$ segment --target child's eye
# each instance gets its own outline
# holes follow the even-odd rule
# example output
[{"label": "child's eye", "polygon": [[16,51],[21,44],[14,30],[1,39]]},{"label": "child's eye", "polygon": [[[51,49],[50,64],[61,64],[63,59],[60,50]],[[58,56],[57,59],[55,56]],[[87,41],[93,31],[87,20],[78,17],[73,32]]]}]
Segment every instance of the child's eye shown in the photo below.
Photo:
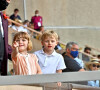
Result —
[{"label": "child's eye", "polygon": [[24,41],[26,41],[26,39],[21,40]]},{"label": "child's eye", "polygon": [[16,42],[17,42],[21,40],[17,39]]},{"label": "child's eye", "polygon": [[51,42],[55,42],[53,39]]},{"label": "child's eye", "polygon": [[44,41],[47,42],[49,41]]}]

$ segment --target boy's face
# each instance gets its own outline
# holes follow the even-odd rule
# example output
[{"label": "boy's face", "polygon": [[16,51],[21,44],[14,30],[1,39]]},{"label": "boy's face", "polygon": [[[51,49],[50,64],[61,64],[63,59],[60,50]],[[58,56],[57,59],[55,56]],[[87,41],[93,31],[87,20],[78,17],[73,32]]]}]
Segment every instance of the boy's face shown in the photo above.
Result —
[{"label": "boy's face", "polygon": [[50,36],[46,37],[42,42],[43,47],[44,45],[44,50],[49,51],[53,51],[55,47],[57,44],[57,39],[56,41],[55,37],[51,36],[53,37],[48,37]]}]

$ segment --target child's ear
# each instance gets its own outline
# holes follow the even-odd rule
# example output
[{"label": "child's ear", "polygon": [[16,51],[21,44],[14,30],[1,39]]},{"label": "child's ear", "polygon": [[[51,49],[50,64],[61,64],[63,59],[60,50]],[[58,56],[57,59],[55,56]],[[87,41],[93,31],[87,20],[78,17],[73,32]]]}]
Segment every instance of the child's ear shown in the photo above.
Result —
[{"label": "child's ear", "polygon": [[59,43],[57,40],[56,45]]}]

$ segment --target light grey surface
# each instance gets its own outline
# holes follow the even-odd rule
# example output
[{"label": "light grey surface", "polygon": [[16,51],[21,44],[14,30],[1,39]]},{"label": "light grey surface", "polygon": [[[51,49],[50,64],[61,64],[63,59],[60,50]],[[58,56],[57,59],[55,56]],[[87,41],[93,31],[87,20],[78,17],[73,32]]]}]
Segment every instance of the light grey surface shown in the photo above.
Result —
[{"label": "light grey surface", "polygon": [[87,71],[85,72],[71,72],[59,74],[51,74],[37,75],[32,75],[22,76],[20,75],[16,76],[18,75],[12,76],[0,76],[0,85],[10,85],[11,84],[13,85],[16,84],[14,85],[19,84],[39,84],[46,83],[57,82],[61,81],[59,82],[75,82],[80,81],[95,80],[100,80],[100,71]]}]

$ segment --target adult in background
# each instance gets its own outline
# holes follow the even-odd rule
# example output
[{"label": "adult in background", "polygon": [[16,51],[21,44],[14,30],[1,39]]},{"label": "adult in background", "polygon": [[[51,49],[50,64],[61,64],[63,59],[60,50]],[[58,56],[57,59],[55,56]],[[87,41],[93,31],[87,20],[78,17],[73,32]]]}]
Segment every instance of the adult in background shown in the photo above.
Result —
[{"label": "adult in background", "polygon": [[18,19],[13,20],[18,23],[20,23],[18,24],[16,24],[12,26],[12,30],[13,29],[19,32],[21,31],[25,31],[23,30],[24,28],[20,25],[19,24],[22,24],[22,21]]},{"label": "adult in background", "polygon": [[21,17],[17,14],[19,13],[19,9],[15,8],[17,9],[14,9],[14,13],[10,16],[10,19],[14,20],[17,19],[21,20]]},{"label": "adult in background", "polygon": [[39,10],[36,10],[35,13],[35,17],[34,15],[31,19],[32,24],[33,22],[34,28],[35,30],[40,31],[40,27],[43,25],[43,21],[42,16],[39,16]]},{"label": "adult in background", "polygon": [[[29,27],[30,22],[28,21],[30,20],[24,20],[23,24],[25,27]],[[25,33],[26,32],[30,34],[30,31],[27,29],[23,27]]]},{"label": "adult in background", "polygon": [[97,58],[99,59],[100,62],[100,54],[98,56],[97,54]]},{"label": "adult in background", "polygon": [[81,71],[86,71],[78,64],[80,63],[76,62],[75,58],[78,57],[78,50],[79,48],[77,43],[73,42],[68,42],[66,46],[66,55],[65,53],[64,58],[65,64],[67,68],[62,71],[64,72],[68,72]]},{"label": "adult in background", "polygon": [[[92,71],[100,70],[100,64],[98,59],[94,59],[86,63],[86,66],[87,70]],[[88,85],[91,86],[95,87],[99,87],[99,80],[91,80],[93,81],[88,81]]]},{"label": "adult in background", "polygon": [[8,23],[7,19],[4,18],[2,11],[5,10],[10,2],[10,0],[1,0],[0,3],[0,74],[3,75],[7,75],[7,60],[8,58],[11,59],[11,48],[8,44]]},{"label": "adult in background", "polygon": [[[90,57],[89,57],[86,55],[82,54],[82,60],[85,62],[89,62],[90,61]],[[90,54],[91,52],[91,48],[87,47],[85,47],[84,50],[85,53]]]}]

